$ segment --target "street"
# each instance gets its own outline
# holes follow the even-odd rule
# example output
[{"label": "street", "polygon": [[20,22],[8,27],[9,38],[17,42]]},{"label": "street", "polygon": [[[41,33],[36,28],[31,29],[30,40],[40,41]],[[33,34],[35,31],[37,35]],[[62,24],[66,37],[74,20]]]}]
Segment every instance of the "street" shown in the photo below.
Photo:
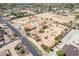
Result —
[{"label": "street", "polygon": [[38,53],[38,50],[33,47],[30,41],[26,38],[16,29],[7,21],[5,20],[1,17],[0,18],[0,22],[5,23],[17,36],[18,37],[19,37],[23,44],[23,45],[29,49],[33,56],[40,56],[42,55]]}]

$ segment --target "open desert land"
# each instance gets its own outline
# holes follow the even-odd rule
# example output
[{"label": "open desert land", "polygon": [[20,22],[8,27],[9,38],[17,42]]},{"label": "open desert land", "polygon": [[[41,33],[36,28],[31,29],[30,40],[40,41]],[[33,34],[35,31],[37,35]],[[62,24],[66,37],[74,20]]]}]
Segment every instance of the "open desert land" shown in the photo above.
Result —
[{"label": "open desert land", "polygon": [[[66,16],[54,14],[50,13],[52,12],[48,12],[46,13],[39,14],[32,16],[26,17],[14,20],[11,21],[13,26],[19,28],[20,28],[20,29],[22,32],[22,34],[25,34],[23,35],[32,39],[28,39],[31,41],[38,47],[39,47],[39,49],[43,50],[42,45],[47,45],[45,46],[51,47],[55,44],[56,40],[55,42],[55,37],[62,34],[63,33],[65,33],[65,29],[67,29],[69,28],[59,23],[67,23],[74,20],[74,16],[70,15]],[[28,29],[30,30],[27,30]]]}]

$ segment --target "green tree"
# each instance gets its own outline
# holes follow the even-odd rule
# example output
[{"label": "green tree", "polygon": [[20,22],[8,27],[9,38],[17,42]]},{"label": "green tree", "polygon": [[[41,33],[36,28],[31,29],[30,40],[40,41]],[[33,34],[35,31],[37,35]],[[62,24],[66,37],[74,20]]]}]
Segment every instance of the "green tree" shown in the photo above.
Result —
[{"label": "green tree", "polygon": [[57,51],[56,52],[57,56],[65,56],[65,53],[61,50]]}]

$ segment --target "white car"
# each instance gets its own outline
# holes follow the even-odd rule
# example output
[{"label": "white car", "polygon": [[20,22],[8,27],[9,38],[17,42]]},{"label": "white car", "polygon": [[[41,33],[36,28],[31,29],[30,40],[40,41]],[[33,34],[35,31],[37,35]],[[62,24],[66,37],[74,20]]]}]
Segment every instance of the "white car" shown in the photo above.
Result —
[{"label": "white car", "polygon": [[8,27],[5,23],[3,24],[4,28],[8,28]]},{"label": "white car", "polygon": [[7,24],[3,23],[4,26],[7,26],[5,25]]}]

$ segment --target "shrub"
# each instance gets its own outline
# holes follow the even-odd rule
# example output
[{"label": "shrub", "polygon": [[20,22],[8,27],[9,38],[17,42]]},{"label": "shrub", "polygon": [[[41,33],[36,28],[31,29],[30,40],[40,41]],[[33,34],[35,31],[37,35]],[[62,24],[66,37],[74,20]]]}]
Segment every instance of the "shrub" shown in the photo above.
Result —
[{"label": "shrub", "polygon": [[16,37],[18,36],[14,33],[13,36]]},{"label": "shrub", "polygon": [[36,38],[37,43],[38,42],[42,40],[40,38]]},{"label": "shrub", "polygon": [[61,43],[60,38],[61,40],[62,35],[61,34],[55,37],[55,44],[58,45],[58,43]]},{"label": "shrub", "polygon": [[79,15],[78,15],[74,18],[77,20],[79,20]]},{"label": "shrub", "polygon": [[43,29],[45,29],[49,27],[47,25],[43,25],[42,28]]},{"label": "shrub", "polygon": [[56,35],[55,40],[61,40],[59,39],[63,36],[61,34],[57,36]]},{"label": "shrub", "polygon": [[56,52],[57,56],[65,56],[64,52],[61,50],[60,50]]},{"label": "shrub", "polygon": [[73,27],[73,29],[76,29],[76,27]]},{"label": "shrub", "polygon": [[26,35],[28,35],[28,36],[32,34],[29,32],[27,32]]},{"label": "shrub", "polygon": [[48,39],[48,36],[45,36],[47,37],[43,37],[46,39]]},{"label": "shrub", "polygon": [[12,38],[10,39],[12,40],[16,40],[16,38],[14,37]]},{"label": "shrub", "polygon": [[22,47],[19,43],[15,48],[15,50],[20,50]]},{"label": "shrub", "polygon": [[24,48],[23,50],[22,48],[20,52],[22,53],[20,54],[22,54],[26,53],[25,52]]},{"label": "shrub", "polygon": [[6,31],[1,27],[0,28],[0,32],[2,32],[2,33]]},{"label": "shrub", "polygon": [[41,46],[46,52],[50,52],[48,51],[52,50],[52,48],[47,46],[43,44]]},{"label": "shrub", "polygon": [[45,30],[41,29],[40,28],[39,33],[44,33],[44,31]]},{"label": "shrub", "polygon": [[25,28],[26,33],[27,31],[31,31],[30,30],[29,28]]},{"label": "shrub", "polygon": [[0,29],[0,32],[4,33],[5,30],[4,29]]},{"label": "shrub", "polygon": [[49,19],[52,20],[52,18]]}]

